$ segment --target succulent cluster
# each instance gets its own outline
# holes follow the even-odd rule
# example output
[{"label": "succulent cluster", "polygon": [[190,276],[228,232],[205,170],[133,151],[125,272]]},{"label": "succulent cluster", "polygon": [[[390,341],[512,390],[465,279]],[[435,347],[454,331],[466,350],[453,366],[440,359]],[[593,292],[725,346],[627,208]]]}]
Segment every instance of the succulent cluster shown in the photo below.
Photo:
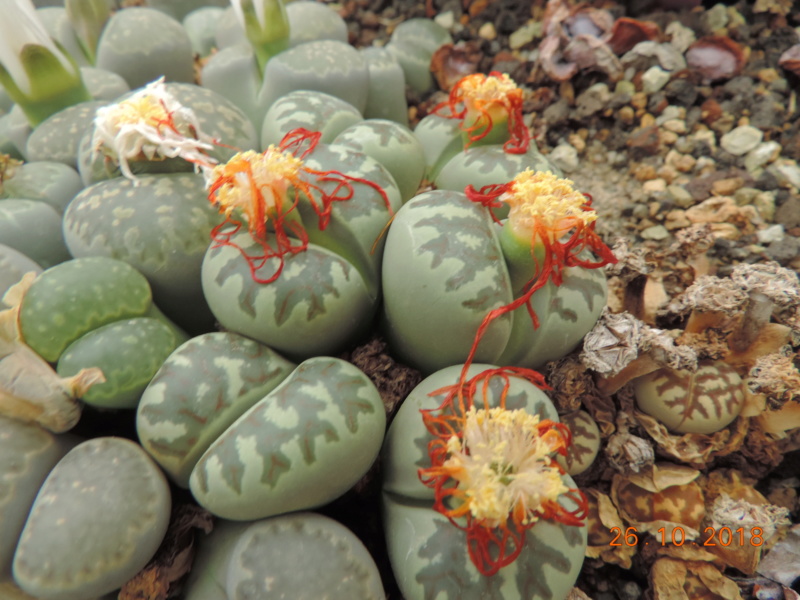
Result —
[{"label": "succulent cluster", "polygon": [[[593,203],[539,153],[523,116],[524,89],[500,71],[466,76],[410,131],[405,85],[424,95],[434,86],[429,67],[434,50],[453,39],[432,20],[406,20],[384,48],[353,49],[342,17],[320,3],[271,0],[233,0],[230,9],[201,2],[168,3],[114,10],[104,1],[66,2],[64,39],[52,40],[29,0],[8,0],[1,9],[20,29],[0,42],[0,81],[14,105],[0,120],[0,235],[0,480],[0,586],[53,600],[99,597],[134,582],[176,525],[172,497],[189,497],[219,521],[202,541],[184,591],[187,599],[255,597],[270,592],[292,597],[383,598],[380,573],[368,550],[344,526],[311,511],[330,504],[381,477],[382,524],[394,576],[405,599],[490,597],[565,600],[587,555],[630,567],[634,543],[615,548],[607,534],[633,527],[643,535],[697,538],[711,512],[697,479],[711,455],[728,455],[741,446],[756,387],[771,383],[745,371],[771,367],[760,361],[791,334],[769,327],[773,306],[795,311],[787,322],[797,331],[798,287],[787,284],[777,292],[749,279],[736,290],[743,323],[733,323],[726,352],[691,352],[635,320],[609,312],[606,266],[625,271],[597,231]],[[387,340],[390,354],[424,375],[393,415],[369,374],[339,357],[376,333]],[[670,309],[688,320],[683,334],[706,334],[726,311],[702,306],[687,289],[685,304]],[[571,363],[580,392],[564,402],[563,382],[534,370]],[[651,451],[629,468],[643,429],[682,467],[656,460]],[[617,469],[610,487],[597,486],[596,456],[604,469]],[[127,423],[130,441],[103,427],[106,419]],[[625,402],[637,425],[613,414],[614,402]],[[324,563],[318,578],[307,580],[298,566]],[[621,331],[638,333],[618,361]],[[195,84],[193,52],[203,57],[200,85]],[[721,508],[712,528],[727,523]]]}]

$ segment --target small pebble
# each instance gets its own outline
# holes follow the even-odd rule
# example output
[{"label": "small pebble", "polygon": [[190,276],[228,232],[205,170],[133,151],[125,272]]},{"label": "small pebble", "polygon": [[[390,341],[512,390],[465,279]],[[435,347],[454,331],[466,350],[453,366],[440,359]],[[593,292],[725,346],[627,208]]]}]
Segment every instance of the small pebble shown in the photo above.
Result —
[{"label": "small pebble", "polygon": [[694,204],[694,200],[691,195],[682,185],[673,184],[667,187],[667,191],[672,199],[674,204],[682,208],[686,208],[690,207]]},{"label": "small pebble", "polygon": [[452,29],[455,24],[455,17],[453,11],[446,11],[436,15],[434,21],[443,28],[448,30]]},{"label": "small pebble", "polygon": [[760,244],[770,244],[774,242],[780,242],[784,237],[785,233],[783,225],[775,224],[757,232],[757,238]]},{"label": "small pebble", "polygon": [[761,143],[752,150],[747,153],[744,162],[745,167],[748,172],[752,172],[777,158],[781,151],[781,145],[775,141],[768,141]]},{"label": "small pebble", "polygon": [[678,21],[671,21],[665,31],[670,38],[670,43],[679,53],[683,54],[696,39],[696,35],[692,29],[683,25]]},{"label": "small pebble", "polygon": [[579,134],[573,133],[568,136],[568,143],[576,150],[579,155],[583,153],[586,147],[586,143],[583,137]]},{"label": "small pebble", "polygon": [[593,115],[606,107],[612,96],[607,84],[600,82],[591,86],[582,93],[576,99],[576,103],[575,114],[580,118],[584,118]]},{"label": "small pebble", "polygon": [[737,127],[724,134],[720,140],[721,147],[726,151],[736,156],[741,156],[754,149],[760,144],[763,138],[763,132],[755,127],[747,125]]},{"label": "small pebble", "polygon": [[646,164],[640,164],[636,166],[633,172],[634,177],[640,182],[648,181],[657,178],[656,169],[652,165]]},{"label": "small pebble", "polygon": [[729,17],[726,5],[720,2],[709,9],[705,13],[705,24],[709,31],[712,32],[722,29],[728,24]]},{"label": "small pebble", "polygon": [[779,160],[772,164],[768,169],[776,178],[780,184],[790,185],[796,188],[800,188],[800,168],[794,160],[787,160]]},{"label": "small pebble", "polygon": [[685,121],[681,119],[669,119],[663,123],[662,127],[667,130],[676,134],[685,134],[687,130]]},{"label": "small pebble", "polygon": [[628,106],[623,106],[618,113],[619,119],[626,125],[631,125],[634,121],[635,117],[635,113],[632,107]]},{"label": "small pebble", "polygon": [[478,31],[478,35],[483,39],[491,41],[497,38],[497,32],[493,23],[487,22],[482,25]]},{"label": "small pebble", "polygon": [[669,231],[662,225],[655,225],[645,229],[640,232],[641,238],[649,240],[663,240],[669,237],[670,235]]},{"label": "small pebble", "polygon": [[572,146],[568,144],[560,144],[553,149],[548,156],[549,160],[556,166],[567,173],[573,172],[577,170],[579,166],[579,159],[577,150]]},{"label": "small pebble", "polygon": [[653,194],[666,191],[667,185],[665,180],[660,178],[656,178],[643,183],[642,188],[643,191],[648,194]]},{"label": "small pebble", "polygon": [[797,258],[800,253],[800,239],[786,234],[780,241],[772,242],[766,249],[766,254],[771,258],[784,265]]},{"label": "small pebble", "polygon": [[[785,225],[787,225],[777,218],[774,192],[768,191],[762,191],[757,194],[753,200],[752,204],[761,216],[763,220],[770,222],[774,220]],[[796,224],[800,224],[800,212],[798,212]],[[800,207],[798,207],[798,211],[800,211]]]},{"label": "small pebble", "polygon": [[741,188],[744,184],[744,180],[740,177],[734,177],[716,180],[712,183],[712,194],[719,196],[730,196],[734,194],[737,189]]},{"label": "small pebble", "polygon": [[530,21],[509,35],[509,45],[511,49],[518,49],[533,41],[537,34],[537,32],[541,30],[541,24]]},{"label": "small pebble", "polygon": [[[800,198],[794,196],[788,199],[775,210],[774,205],[774,192],[772,198],[775,221],[788,229],[800,226]],[[762,194],[769,194],[769,192],[762,192]]]},{"label": "small pebble", "polygon": [[667,84],[671,77],[670,73],[658,66],[654,66],[645,71],[642,77],[642,88],[644,93],[650,95],[662,89]]}]

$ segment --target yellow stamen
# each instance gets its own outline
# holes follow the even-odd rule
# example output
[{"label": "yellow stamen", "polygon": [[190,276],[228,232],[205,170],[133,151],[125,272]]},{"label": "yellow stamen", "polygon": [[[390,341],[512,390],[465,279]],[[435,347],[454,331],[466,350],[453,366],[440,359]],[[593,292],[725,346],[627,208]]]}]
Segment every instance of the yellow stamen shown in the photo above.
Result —
[{"label": "yellow stamen", "polygon": [[496,527],[505,523],[514,513],[523,515],[522,524],[526,525],[538,520],[537,513],[547,501],[554,502],[569,489],[563,482],[558,467],[553,466],[552,454],[558,449],[559,436],[542,436],[539,432],[539,417],[520,410],[497,408],[476,410],[473,406],[467,413],[462,438],[453,435],[447,442],[449,457],[442,466],[459,483],[457,495],[469,509],[472,517],[488,527]]},{"label": "yellow stamen", "polygon": [[225,164],[214,167],[210,178],[212,191],[216,191],[215,202],[228,217],[235,209],[241,209],[251,223],[262,215],[266,215],[283,206],[288,188],[298,184],[303,162],[288,152],[281,152],[275,145],[271,145],[263,154],[250,150],[236,154]]},{"label": "yellow stamen", "polygon": [[500,198],[510,206],[509,220],[520,230],[532,230],[536,222],[551,231],[561,232],[574,226],[579,222],[586,226],[597,219],[597,213],[593,210],[587,210],[583,207],[587,202],[586,197],[573,188],[572,181],[560,178],[549,172],[535,172],[528,169],[516,176],[509,191]]},{"label": "yellow stamen", "polygon": [[465,77],[461,82],[461,89],[464,99],[476,102],[489,102],[502,100],[519,89],[514,81],[506,74],[502,74],[495,76],[486,76],[482,74],[473,75]]}]

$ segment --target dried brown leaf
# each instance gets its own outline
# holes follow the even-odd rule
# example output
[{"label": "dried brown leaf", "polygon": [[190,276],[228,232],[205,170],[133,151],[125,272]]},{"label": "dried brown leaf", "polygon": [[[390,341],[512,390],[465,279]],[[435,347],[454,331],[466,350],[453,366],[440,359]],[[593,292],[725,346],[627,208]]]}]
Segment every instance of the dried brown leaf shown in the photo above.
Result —
[{"label": "dried brown leaf", "polygon": [[755,394],[764,394],[771,409],[779,408],[789,402],[800,404],[800,372],[797,367],[798,356],[787,347],[782,352],[770,354],[759,358],[749,373],[747,381],[748,388]]},{"label": "dried brown leaf", "polygon": [[673,434],[662,424],[657,419],[635,410],[635,417],[639,423],[655,441],[660,452],[689,465],[699,468],[703,468],[714,458],[727,455],[739,449],[744,442],[748,432],[749,419],[739,418],[726,428],[711,435],[688,433],[679,435]]}]

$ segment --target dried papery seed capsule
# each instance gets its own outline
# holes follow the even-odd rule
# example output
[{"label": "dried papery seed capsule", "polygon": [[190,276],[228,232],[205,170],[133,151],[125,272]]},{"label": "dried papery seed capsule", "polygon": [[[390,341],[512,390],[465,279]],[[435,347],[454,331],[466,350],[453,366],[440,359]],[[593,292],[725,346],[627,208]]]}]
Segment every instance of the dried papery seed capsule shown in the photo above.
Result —
[{"label": "dried papery seed capsule", "polygon": [[684,433],[711,434],[721,430],[735,420],[741,411],[745,400],[745,393],[742,380],[732,367],[721,361],[708,361],[700,363],[696,372],[683,370],[661,369],[637,379],[633,382],[637,405],[642,411],[658,420],[673,432]]}]

